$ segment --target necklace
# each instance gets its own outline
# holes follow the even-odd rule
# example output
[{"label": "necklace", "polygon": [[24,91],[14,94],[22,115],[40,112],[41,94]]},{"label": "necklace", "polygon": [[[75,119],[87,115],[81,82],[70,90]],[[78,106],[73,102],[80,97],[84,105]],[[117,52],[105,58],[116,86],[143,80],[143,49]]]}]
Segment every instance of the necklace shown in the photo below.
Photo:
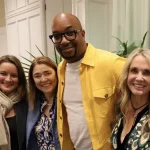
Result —
[{"label": "necklace", "polygon": [[148,103],[148,102],[137,108],[134,107],[131,99],[131,105],[134,110],[134,113],[139,109],[147,105]]},{"label": "necklace", "polygon": [[46,103],[46,105],[51,106],[53,105],[50,103]]},{"label": "necklace", "polygon": [[44,103],[46,104],[44,105],[52,106],[53,102],[52,100],[52,103],[47,103],[46,98],[45,99],[44,95],[42,95],[43,101],[46,101]]}]

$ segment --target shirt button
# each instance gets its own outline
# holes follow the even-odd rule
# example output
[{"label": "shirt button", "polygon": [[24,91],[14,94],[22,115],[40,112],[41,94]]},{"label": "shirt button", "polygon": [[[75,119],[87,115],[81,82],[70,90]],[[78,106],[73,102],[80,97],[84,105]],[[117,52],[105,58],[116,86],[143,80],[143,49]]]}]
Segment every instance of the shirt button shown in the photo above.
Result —
[{"label": "shirt button", "polygon": [[62,85],[64,85],[64,82],[61,82]]},{"label": "shirt button", "polygon": [[105,94],[105,98],[108,98],[108,94]]},{"label": "shirt button", "polygon": [[62,117],[60,116],[61,121],[62,119]]},{"label": "shirt button", "polygon": [[60,134],[60,137],[62,137],[62,134]]}]

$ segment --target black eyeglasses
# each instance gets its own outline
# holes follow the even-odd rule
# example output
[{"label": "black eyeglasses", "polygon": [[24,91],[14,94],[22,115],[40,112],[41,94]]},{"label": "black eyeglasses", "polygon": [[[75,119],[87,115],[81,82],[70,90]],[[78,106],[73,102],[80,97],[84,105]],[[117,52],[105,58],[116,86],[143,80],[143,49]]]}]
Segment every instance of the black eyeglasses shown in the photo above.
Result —
[{"label": "black eyeglasses", "polygon": [[72,41],[76,39],[76,34],[81,31],[83,31],[81,29],[79,30],[73,30],[61,33],[56,33],[52,35],[49,35],[49,37],[52,41],[54,44],[58,44],[61,43],[63,35],[68,41]]}]

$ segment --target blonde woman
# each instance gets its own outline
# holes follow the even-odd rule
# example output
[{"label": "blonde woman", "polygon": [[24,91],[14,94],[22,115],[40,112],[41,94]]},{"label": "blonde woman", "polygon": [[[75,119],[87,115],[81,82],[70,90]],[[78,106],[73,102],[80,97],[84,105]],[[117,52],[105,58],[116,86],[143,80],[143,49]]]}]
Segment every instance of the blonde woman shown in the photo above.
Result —
[{"label": "blonde woman", "polygon": [[141,48],[134,50],[129,56],[127,60],[121,75],[120,80],[120,88],[122,96],[121,98],[120,105],[120,114],[118,120],[112,133],[111,142],[114,149],[119,150],[146,150],[150,149],[150,50],[140,49]]}]

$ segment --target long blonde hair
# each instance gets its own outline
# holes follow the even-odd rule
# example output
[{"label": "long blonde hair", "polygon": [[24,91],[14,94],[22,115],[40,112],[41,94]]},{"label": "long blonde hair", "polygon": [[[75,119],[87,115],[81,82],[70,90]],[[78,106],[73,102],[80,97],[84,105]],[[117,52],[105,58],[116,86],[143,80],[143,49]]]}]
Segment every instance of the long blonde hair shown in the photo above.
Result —
[{"label": "long blonde hair", "polygon": [[[150,50],[141,48],[137,48],[139,49],[135,49],[128,57],[125,64],[120,77],[120,83],[119,87],[121,92],[121,96],[120,107],[122,114],[126,114],[125,113],[127,109],[127,104],[130,98],[131,94],[131,92],[129,88],[128,89],[127,81],[129,70],[131,64],[134,58],[139,55],[143,56],[148,62],[150,65]],[[148,102],[148,103],[150,107],[150,99]]]}]

